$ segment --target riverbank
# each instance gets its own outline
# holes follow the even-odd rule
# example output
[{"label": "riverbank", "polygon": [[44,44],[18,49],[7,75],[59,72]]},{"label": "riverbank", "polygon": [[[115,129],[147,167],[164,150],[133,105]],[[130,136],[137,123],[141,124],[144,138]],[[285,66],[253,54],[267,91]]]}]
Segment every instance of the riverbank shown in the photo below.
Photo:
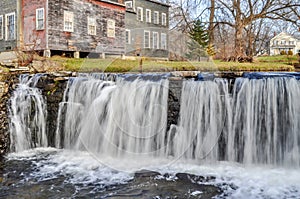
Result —
[{"label": "riverbank", "polygon": [[148,72],[159,72],[182,71],[205,71],[209,72],[214,71],[231,71],[235,72],[250,71],[294,71],[295,58],[290,62],[283,57],[282,57],[281,61],[275,61],[263,59],[257,59],[252,63],[224,62],[219,60],[207,61],[196,62],[188,61],[171,61],[155,60],[147,58],[123,59],[113,59],[113,58],[102,60],[104,59],[78,59],[58,57],[51,58],[54,62],[59,63],[63,66],[64,70],[71,71],[98,72],[141,72],[139,71]]},{"label": "riverbank", "polygon": [[16,59],[11,61],[11,66],[9,60],[7,65],[0,64],[0,73],[3,73],[11,71],[20,70],[34,72],[68,71],[79,72],[102,72],[113,73],[136,72],[159,72],[182,71],[194,71],[209,72],[222,71],[220,72],[229,71],[233,72],[254,71],[295,71],[295,66],[297,63],[297,56],[272,56],[258,57],[254,59],[253,63],[226,62],[219,60],[195,62],[189,61],[173,61],[159,60],[143,57],[133,57],[124,59],[118,58],[95,59],[85,58],[78,59],[55,56],[48,59],[36,56],[33,62],[26,67],[16,69],[15,66]]}]

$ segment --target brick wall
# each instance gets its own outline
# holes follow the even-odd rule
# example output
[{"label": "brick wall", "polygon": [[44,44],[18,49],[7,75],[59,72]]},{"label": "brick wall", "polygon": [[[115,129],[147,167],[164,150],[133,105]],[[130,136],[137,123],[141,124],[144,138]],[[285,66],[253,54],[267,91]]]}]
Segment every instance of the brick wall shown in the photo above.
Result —
[{"label": "brick wall", "polygon": [[27,49],[32,49],[34,44],[36,50],[43,49],[47,48],[46,47],[46,20],[44,20],[44,29],[40,30],[36,30],[36,9],[43,8],[44,8],[44,19],[46,19],[46,0],[23,0],[22,9],[22,17],[24,29],[24,35],[23,33],[24,40],[24,44]]}]

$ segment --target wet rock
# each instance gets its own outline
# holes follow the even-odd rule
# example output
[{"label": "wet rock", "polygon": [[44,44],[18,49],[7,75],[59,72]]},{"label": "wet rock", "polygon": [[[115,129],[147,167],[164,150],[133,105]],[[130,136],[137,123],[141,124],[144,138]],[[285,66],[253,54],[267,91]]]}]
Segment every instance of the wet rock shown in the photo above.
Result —
[{"label": "wet rock", "polygon": [[[121,199],[132,198],[212,198],[221,194],[221,190],[215,186],[202,184],[200,181],[207,182],[206,178],[202,176],[198,176],[190,174],[182,173],[176,174],[177,179],[172,180],[168,180],[170,174],[166,174],[162,177],[158,172],[145,170],[142,170],[136,173],[140,174],[138,175],[135,174],[135,178],[127,184],[121,185],[114,188],[114,192],[107,198]],[[197,182],[194,180],[198,180]]]},{"label": "wet rock", "polygon": [[139,170],[141,171],[137,171],[134,176],[135,178],[150,177],[154,177],[160,175],[160,173],[158,172],[147,170]]}]

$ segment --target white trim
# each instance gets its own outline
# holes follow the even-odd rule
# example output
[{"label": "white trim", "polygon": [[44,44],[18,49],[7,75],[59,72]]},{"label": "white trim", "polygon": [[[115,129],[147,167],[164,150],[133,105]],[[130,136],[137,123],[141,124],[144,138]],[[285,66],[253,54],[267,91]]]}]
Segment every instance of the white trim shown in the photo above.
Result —
[{"label": "white trim", "polygon": [[166,13],[162,13],[162,25],[165,26],[167,25],[167,18]]},{"label": "white trim", "polygon": [[[125,5],[127,9],[132,9],[133,7],[133,2],[131,1],[125,1]],[[128,7],[128,5],[129,5],[129,6]]]},{"label": "white trim", "polygon": [[[126,29],[125,32],[125,40],[126,44],[131,44],[131,31],[128,29]],[[128,41],[126,41],[126,33],[128,33]]]},{"label": "white trim", "polygon": [[[153,49],[159,49],[159,36],[158,32],[153,32],[152,35],[153,33],[153,38],[152,36],[153,40]],[[154,40],[155,36],[154,35],[156,35],[156,47],[155,44],[155,38]]]},{"label": "white trim", "polygon": [[[167,34],[165,33],[161,33],[161,44],[160,48],[166,50],[167,50]],[[165,41],[163,39],[164,37]]]},{"label": "white trim", "polygon": [[[154,11],[154,15],[153,22],[155,24],[159,24],[159,12],[158,11]],[[157,13],[157,18],[155,21],[155,16]]]},{"label": "white trim", "polygon": [[[69,32],[74,32],[74,13],[69,11],[64,10],[64,31]],[[70,23],[68,24],[66,26],[66,23]]]},{"label": "white trim", "polygon": [[0,23],[0,40],[3,40],[4,36],[4,25],[3,20],[4,22],[3,17],[3,15],[0,15],[0,20],[1,18]]},{"label": "white trim", "polygon": [[97,22],[95,17],[92,17],[88,16],[87,19],[87,26],[88,34],[91,35],[96,35],[97,31]]},{"label": "white trim", "polygon": [[[11,13],[5,14],[5,40],[15,40],[16,36],[16,24],[15,24],[16,22],[15,15],[16,17],[15,12],[13,12]],[[13,16],[13,23],[14,27],[13,25],[14,30],[13,34],[13,38],[8,38],[9,35],[8,30],[9,32],[8,27],[8,17],[11,17],[9,16]]]},{"label": "white trim", "polygon": [[[44,30],[45,26],[45,15],[44,8],[39,8],[37,9],[36,10],[36,30]],[[42,20],[43,20],[42,26],[40,27],[38,27],[39,23],[38,24],[39,20],[39,19]],[[39,12],[41,11],[43,13],[42,18],[40,18],[39,17]]]},{"label": "white trim", "polygon": [[115,38],[115,20],[111,19],[107,19],[107,37]]},{"label": "white trim", "polygon": [[[151,34],[150,36],[150,31],[145,30],[144,33],[144,43],[143,41],[144,45],[144,48],[151,48],[150,43],[150,38]],[[145,39],[146,40],[145,38],[147,32],[149,37],[148,40],[148,46],[146,46],[146,45]]]},{"label": "white trim", "polygon": [[[137,20],[139,21],[143,21],[143,8],[141,7],[137,7]],[[139,10],[140,12],[140,19],[139,16]]]},{"label": "white trim", "polygon": [[[151,16],[152,18],[151,14],[151,10],[150,9],[146,9],[146,21],[147,23],[151,23]],[[149,17],[148,15],[149,12]]]}]

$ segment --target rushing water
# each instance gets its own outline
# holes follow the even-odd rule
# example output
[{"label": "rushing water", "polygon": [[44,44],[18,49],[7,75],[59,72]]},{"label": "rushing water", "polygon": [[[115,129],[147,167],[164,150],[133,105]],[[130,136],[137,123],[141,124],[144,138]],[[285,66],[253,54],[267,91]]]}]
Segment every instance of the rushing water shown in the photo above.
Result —
[{"label": "rushing water", "polygon": [[[47,148],[45,124],[47,115],[45,111],[46,106],[40,91],[35,86],[39,77],[22,77],[20,86],[15,91],[11,100],[11,122],[12,150],[17,152],[8,155],[1,190],[6,192],[0,196],[20,197],[24,196],[55,198],[60,197],[131,198],[210,198],[214,196],[220,198],[299,198],[300,192],[300,133],[300,105],[298,101],[300,85],[297,74],[264,74],[258,73],[235,79],[233,87],[227,79],[212,78],[195,81],[187,80],[183,82],[179,122],[167,131],[167,110],[169,83],[165,75],[139,75],[107,76],[99,74],[85,75],[70,79],[64,94],[63,100],[60,104],[56,137],[56,148]],[[43,147],[30,150],[25,149]]]},{"label": "rushing water", "polygon": [[10,128],[11,150],[13,151],[20,152],[24,150],[36,147],[48,147],[46,132],[46,119],[47,115],[46,104],[40,90],[35,87],[41,76],[42,75],[31,76],[27,75],[20,75],[20,82],[17,87],[12,96],[10,102]]}]

